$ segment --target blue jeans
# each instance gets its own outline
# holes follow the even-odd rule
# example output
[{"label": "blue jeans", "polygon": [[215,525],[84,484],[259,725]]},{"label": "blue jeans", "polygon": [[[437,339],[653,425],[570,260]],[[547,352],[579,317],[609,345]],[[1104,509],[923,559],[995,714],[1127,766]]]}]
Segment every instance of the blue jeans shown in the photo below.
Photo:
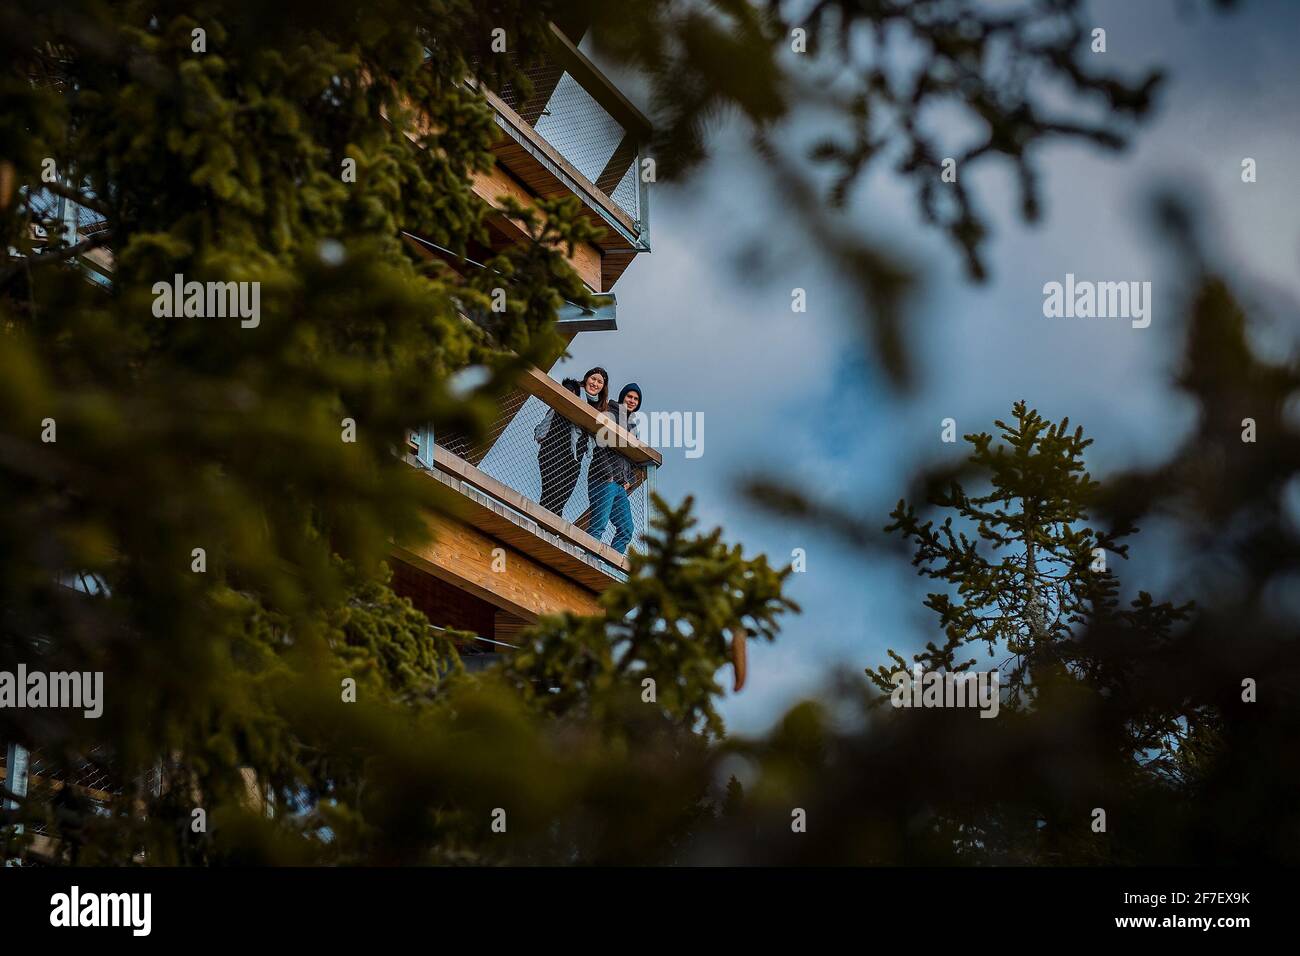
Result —
[{"label": "blue jeans", "polygon": [[589,489],[591,508],[588,531],[597,540],[601,539],[608,524],[612,519],[615,529],[615,535],[610,545],[621,554],[625,552],[634,535],[634,525],[628,495],[622,486],[613,482],[606,482],[598,487]]}]

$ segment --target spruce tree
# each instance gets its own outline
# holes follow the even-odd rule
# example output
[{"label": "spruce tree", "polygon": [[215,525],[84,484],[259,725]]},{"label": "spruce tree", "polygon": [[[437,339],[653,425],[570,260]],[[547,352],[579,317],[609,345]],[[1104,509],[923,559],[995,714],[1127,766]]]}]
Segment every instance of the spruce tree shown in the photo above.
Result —
[{"label": "spruce tree", "polygon": [[791,568],[773,569],[764,556],[745,558],[739,545],[725,545],[718,527],[706,534],[693,533],[692,498],[673,508],[655,496],[653,516],[643,551],[631,553],[629,579],[606,590],[601,596],[604,615],[582,618],[571,614],[550,618],[528,632],[526,645],[508,659],[507,675],[520,689],[552,715],[569,715],[576,711],[601,714],[612,696],[637,697],[652,703],[681,728],[719,738],[726,731],[715,704],[723,689],[718,679],[725,664],[730,666],[734,689],[740,690],[745,680],[748,640],[775,640],[780,616],[799,607],[781,592]]},{"label": "spruce tree", "polygon": [[[1122,540],[1136,531],[1132,526],[1102,531],[1087,524],[1100,485],[1087,470],[1083,452],[1092,444],[1080,426],[1070,431],[1068,417],[1055,424],[1018,400],[1010,422],[995,421],[1000,440],[985,432],[963,436],[972,449],[966,464],[981,493],[970,493],[955,479],[926,502],[942,518],[925,518],[901,498],[884,530],[909,540],[918,574],[946,584],[949,589],[928,594],[924,604],[936,614],[945,639],[941,645],[932,641],[912,659],[926,670],[966,671],[977,661],[958,657],[970,644],[983,644],[989,656],[1008,655],[997,664],[1009,688],[1009,705],[1016,706],[1033,698],[1034,679],[1041,669],[1064,668],[1082,678],[1093,666],[1071,642],[1082,626],[1102,618],[1118,618],[1133,627],[1163,632],[1187,610],[1156,603],[1143,591],[1129,607],[1120,609],[1114,559],[1127,557],[1128,545]],[[891,674],[910,665],[892,649],[893,667],[882,665],[867,674],[880,690],[892,689]]]}]

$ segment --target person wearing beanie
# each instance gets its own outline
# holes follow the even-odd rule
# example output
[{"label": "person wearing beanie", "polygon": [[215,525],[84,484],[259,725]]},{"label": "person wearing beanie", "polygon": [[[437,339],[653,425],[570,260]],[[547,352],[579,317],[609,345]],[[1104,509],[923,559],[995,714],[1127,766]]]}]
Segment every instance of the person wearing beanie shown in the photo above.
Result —
[{"label": "person wearing beanie", "polygon": [[[616,530],[611,545],[620,554],[625,552],[635,533],[629,497],[639,478],[638,469],[629,459],[615,448],[597,444],[588,471],[588,488],[591,511],[588,527],[589,533],[599,541],[611,519]],[[616,422],[627,430],[631,430],[632,416],[641,406],[643,393],[637,383],[630,383],[620,391],[618,401],[610,404],[610,413]]]},{"label": "person wearing beanie", "polygon": [[629,383],[622,388],[616,403],[623,407],[629,416],[635,413],[640,406],[642,399],[642,394],[640,386],[635,383]]}]

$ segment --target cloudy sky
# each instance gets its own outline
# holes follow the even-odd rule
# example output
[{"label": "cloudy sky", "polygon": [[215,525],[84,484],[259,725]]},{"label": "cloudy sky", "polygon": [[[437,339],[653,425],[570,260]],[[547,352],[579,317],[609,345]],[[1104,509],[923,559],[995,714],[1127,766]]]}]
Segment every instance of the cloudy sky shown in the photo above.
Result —
[{"label": "cloudy sky", "polygon": [[[1168,373],[1176,353],[1180,284],[1167,250],[1155,244],[1146,211],[1153,190],[1171,187],[1196,194],[1214,255],[1238,269],[1265,301],[1300,301],[1300,160],[1299,2],[1247,0],[1242,11],[1224,16],[1177,0],[1094,2],[1093,20],[1108,31],[1104,65],[1132,78],[1153,65],[1169,69],[1155,114],[1122,155],[1061,142],[1038,153],[1046,220],[1034,228],[1018,221],[1016,195],[1004,169],[968,179],[995,233],[987,249],[990,281],[970,285],[953,248],[918,222],[910,190],[886,169],[873,174],[854,192],[849,222],[904,255],[925,281],[908,314],[920,377],[916,392],[900,401],[861,357],[850,290],[782,226],[787,216],[736,128],[719,128],[712,161],[686,186],[657,185],[651,197],[651,255],[640,257],[617,284],[620,331],[580,335],[555,373],[577,375],[593,364],[606,366],[616,386],[633,379],[643,385],[647,407],[704,413],[704,456],[666,449],[656,488],[671,500],[694,494],[702,522],[785,565],[795,547],[807,551],[807,572],[793,576],[790,592],[805,613],[789,620],[778,643],[752,649],[749,685],[722,708],[732,732],[759,733],[839,667],[855,671],[884,662],[887,646],[910,654],[938,633],[921,603],[927,583],[902,562],[863,559],[824,537],[763,515],[736,493],[737,479],[763,471],[884,520],[915,465],[954,455],[954,447],[940,442],[940,421],[954,417],[960,432],[987,430],[1022,397],[1050,418],[1069,417],[1097,440],[1088,457],[1092,473],[1156,461],[1173,448],[1192,423],[1192,410],[1169,391]],[[1042,285],[1067,275],[1100,281],[1151,280],[1152,324],[1143,330],[1119,320],[1044,318]],[[772,251],[760,282],[735,268],[740,251],[756,241]],[[1153,565],[1136,585],[1177,590]],[[1257,160],[1258,182],[1241,183],[1242,158]],[[807,313],[791,312],[791,289],[807,289]]]}]

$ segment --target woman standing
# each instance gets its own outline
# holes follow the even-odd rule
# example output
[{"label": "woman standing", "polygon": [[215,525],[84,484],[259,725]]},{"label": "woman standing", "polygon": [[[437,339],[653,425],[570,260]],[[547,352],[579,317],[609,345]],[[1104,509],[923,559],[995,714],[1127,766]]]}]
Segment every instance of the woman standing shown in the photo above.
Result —
[{"label": "woman standing", "polygon": [[[610,545],[621,554],[625,552],[634,535],[635,529],[629,499],[630,494],[639,477],[636,466],[614,447],[597,444],[588,472],[588,490],[592,509],[587,531],[599,541],[611,519],[616,532]],[[642,399],[641,388],[635,383],[630,383],[621,390],[617,403],[610,404],[610,413],[618,424],[630,429],[630,416],[639,409]]]},{"label": "woman standing", "polygon": [[[539,444],[538,460],[541,479],[541,505],[561,517],[578,479],[582,460],[586,454],[590,437],[588,432],[551,409],[534,430],[535,437]],[[588,371],[581,382],[567,378],[563,380],[562,385],[576,395],[581,395],[596,412],[606,412],[608,408],[608,374],[602,367],[595,367]]]}]

